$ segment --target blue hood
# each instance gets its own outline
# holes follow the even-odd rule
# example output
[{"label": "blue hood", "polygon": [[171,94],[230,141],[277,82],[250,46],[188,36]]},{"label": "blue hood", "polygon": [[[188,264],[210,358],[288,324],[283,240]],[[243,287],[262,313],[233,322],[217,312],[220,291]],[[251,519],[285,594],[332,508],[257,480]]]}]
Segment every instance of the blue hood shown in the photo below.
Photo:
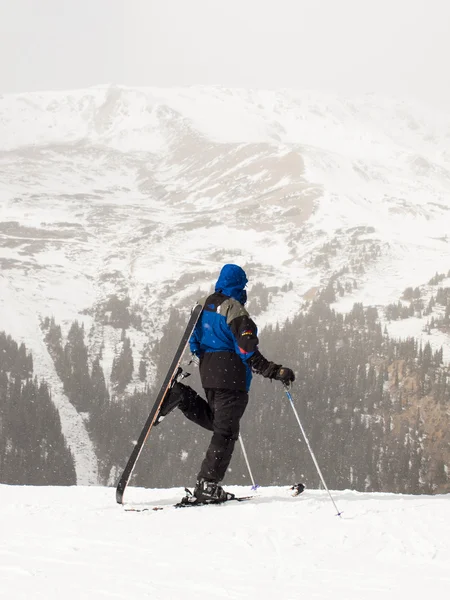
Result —
[{"label": "blue hood", "polygon": [[215,292],[220,292],[235,299],[244,305],[248,297],[244,288],[248,281],[246,274],[242,268],[233,264],[225,264],[222,268],[215,287]]}]

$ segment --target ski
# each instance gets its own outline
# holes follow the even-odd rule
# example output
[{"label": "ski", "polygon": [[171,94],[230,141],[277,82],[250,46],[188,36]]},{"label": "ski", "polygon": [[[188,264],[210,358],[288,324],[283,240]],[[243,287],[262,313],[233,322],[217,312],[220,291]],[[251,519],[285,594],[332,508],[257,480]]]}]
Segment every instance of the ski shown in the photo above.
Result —
[{"label": "ski", "polygon": [[210,503],[194,501],[190,501],[184,502],[184,498],[179,503],[164,506],[142,507],[144,508],[132,507],[124,507],[125,512],[135,512],[158,511],[163,510],[169,508],[177,508],[175,509],[191,507],[208,506],[222,506],[229,503],[233,501],[242,502],[250,500],[256,497],[252,495],[250,496],[235,497],[223,502],[214,502]]},{"label": "ski", "polygon": [[204,502],[188,500],[187,502],[183,497],[182,501],[174,505],[175,508],[197,507],[202,506],[222,506],[229,503],[234,501],[241,502],[247,501],[253,499],[255,496],[244,496],[240,497],[234,497],[227,500],[223,502]]},{"label": "ski", "polygon": [[[242,502],[248,501],[254,499],[258,499],[258,495],[240,496],[231,498],[223,502],[200,502],[196,500],[191,491],[185,488],[187,495],[179,502],[175,504],[170,504],[163,506],[158,505],[154,506],[139,507],[135,506],[125,506],[124,509],[127,512],[137,512],[158,511],[170,508],[185,508],[199,506],[221,506],[233,501]],[[293,492],[289,495],[292,497],[296,497],[303,493],[305,486],[303,483],[297,483],[288,488],[287,491]]]},{"label": "ski", "polygon": [[133,450],[124,470],[119,480],[116,490],[116,499],[117,503],[122,504],[125,491],[143,447],[158,417],[163,401],[178,372],[180,362],[189,340],[197,323],[202,311],[202,305],[196,305],[192,311],[187,325],[166,376],[162,384],[153,406]]}]

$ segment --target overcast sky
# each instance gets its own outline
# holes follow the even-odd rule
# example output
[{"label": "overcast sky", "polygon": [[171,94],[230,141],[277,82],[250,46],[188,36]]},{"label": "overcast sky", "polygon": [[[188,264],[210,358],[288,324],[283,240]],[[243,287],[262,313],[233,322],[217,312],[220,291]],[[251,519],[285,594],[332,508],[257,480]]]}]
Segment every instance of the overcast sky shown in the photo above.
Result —
[{"label": "overcast sky", "polygon": [[106,83],[161,86],[201,84],[215,84],[240,87],[316,89],[343,92],[375,92],[419,99],[448,110],[450,106],[450,0],[0,0],[0,92],[77,88]]}]

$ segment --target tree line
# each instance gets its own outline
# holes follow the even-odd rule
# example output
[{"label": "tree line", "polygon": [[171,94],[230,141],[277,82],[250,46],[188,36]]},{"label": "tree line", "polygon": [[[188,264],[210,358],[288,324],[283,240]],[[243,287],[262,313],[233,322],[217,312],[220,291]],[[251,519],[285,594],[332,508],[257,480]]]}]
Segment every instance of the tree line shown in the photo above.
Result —
[{"label": "tree line", "polygon": [[[449,369],[443,363],[443,352],[414,339],[392,340],[382,328],[377,309],[356,303],[348,314],[337,313],[329,306],[335,299],[335,286],[329,285],[297,315],[260,332],[260,349],[268,359],[292,367],[297,375],[292,392],[299,414],[329,486],[336,489],[425,493],[449,490],[450,432],[448,411],[450,400]],[[51,317],[44,322],[45,339],[66,393],[77,409],[87,415],[86,423],[98,456],[102,484],[114,485],[130,454],[151,407],[186,322],[186,314],[173,308],[159,341],[154,344],[152,354],[156,368],[155,386],[145,386],[144,392],[125,393],[135,371],[145,378],[145,361],[133,364],[129,338],[124,328],[112,371],[112,381],[106,384],[101,355],[90,357],[83,325],[74,321],[64,341],[59,325]],[[281,384],[254,376],[249,406],[242,422],[242,433],[255,477],[261,485],[283,485],[301,480],[311,487],[317,487],[320,482]],[[32,356],[16,344],[16,353],[8,349],[8,359],[2,361],[2,389],[8,389],[8,402],[1,396],[2,441],[2,465],[8,461],[10,472],[23,472],[22,482],[38,482],[25,467],[13,462],[13,454],[21,454],[23,443],[19,415],[31,414],[38,407],[44,416],[34,418],[40,431],[59,432],[60,437],[54,459],[62,468],[52,468],[53,481],[66,482],[70,469],[59,424],[46,384],[32,380]],[[175,411],[154,430],[145,447],[135,471],[133,483],[153,487],[167,487],[193,484],[210,436],[185,419],[179,411]],[[241,451],[237,447],[227,478],[229,483],[248,483],[249,479]],[[51,453],[40,437],[41,458],[30,462],[44,464]],[[196,369],[191,369],[192,375],[187,382],[203,394]],[[439,292],[438,301],[447,301],[447,295]],[[32,394],[30,385],[37,386]]]},{"label": "tree line", "polygon": [[[331,487],[338,489],[350,488],[365,491],[382,491],[428,493],[450,489],[447,467],[450,462],[450,447],[448,407],[450,402],[449,369],[444,366],[442,348],[434,352],[429,343],[422,345],[414,339],[393,340],[382,330],[377,309],[356,304],[347,316],[333,311],[329,304],[332,298],[328,289],[297,316],[261,331],[260,350],[271,360],[294,367],[296,378],[293,393],[299,413],[322,469]],[[242,431],[255,476],[261,485],[284,484],[301,480],[314,487],[321,484],[281,385],[255,376],[252,385],[250,403],[242,422]],[[186,484],[186,479],[194,479],[209,437],[178,414],[172,416],[158,428],[136,470],[135,482],[141,485],[164,486]],[[230,482],[249,481],[242,453],[237,449],[231,465]],[[167,326],[167,340],[179,340],[180,330],[173,315]],[[202,392],[198,378],[193,376],[193,387]],[[157,379],[162,380],[164,369],[159,369]],[[440,445],[433,442],[435,435],[441,438]],[[437,419],[431,432],[429,420]]]},{"label": "tree line", "polygon": [[0,482],[7,484],[72,485],[76,483],[76,478],[73,457],[65,442],[61,429],[59,415],[51,399],[51,395],[46,383],[33,378],[33,363],[31,354],[23,343],[19,345],[9,336],[0,331]]}]

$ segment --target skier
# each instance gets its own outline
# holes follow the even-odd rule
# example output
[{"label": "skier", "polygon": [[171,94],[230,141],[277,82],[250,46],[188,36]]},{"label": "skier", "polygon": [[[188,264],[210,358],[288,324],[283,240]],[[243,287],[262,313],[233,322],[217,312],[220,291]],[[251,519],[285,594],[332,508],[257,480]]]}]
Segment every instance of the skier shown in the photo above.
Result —
[{"label": "skier", "polygon": [[248,281],[243,268],[233,264],[226,264],[222,268],[215,287],[215,292],[202,301],[203,311],[189,342],[191,351],[199,359],[201,380],[206,396],[207,402],[191,388],[179,382],[174,384],[161,410],[161,415],[165,415],[177,406],[189,420],[214,433],[199,472],[194,492],[197,501],[204,503],[217,503],[232,499],[234,494],[226,492],[219,483],[225,476],[239,433],[239,424],[248,403],[248,395],[253,371],[267,378],[275,379],[287,384],[296,380],[292,370],[267,360],[258,349],[257,327],[244,307],[247,297],[245,288]]}]

